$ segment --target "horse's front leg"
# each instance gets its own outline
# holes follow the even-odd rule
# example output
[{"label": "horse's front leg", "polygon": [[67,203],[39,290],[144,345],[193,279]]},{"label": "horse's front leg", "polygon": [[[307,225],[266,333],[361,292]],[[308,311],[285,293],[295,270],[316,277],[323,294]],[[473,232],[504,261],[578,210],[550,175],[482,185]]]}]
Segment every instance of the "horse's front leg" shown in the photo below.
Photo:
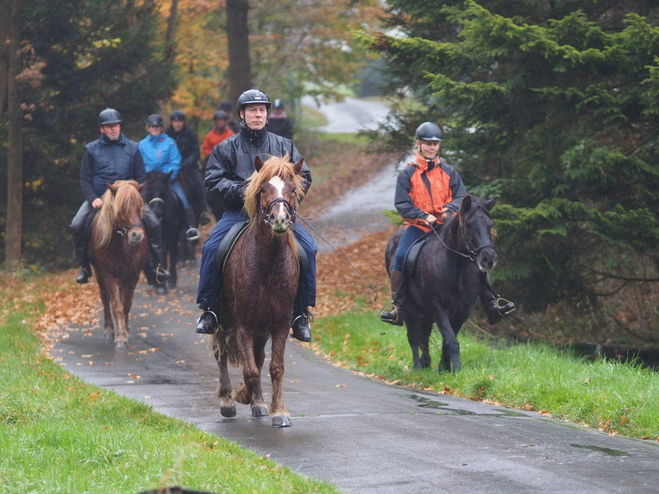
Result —
[{"label": "horse's front leg", "polygon": [[[112,322],[114,327],[114,338],[115,348],[119,349],[123,349],[127,348],[128,338],[128,315],[124,304],[125,298],[124,292],[116,281],[113,279],[109,287],[109,299],[112,318]],[[130,310],[130,304],[127,309]]]},{"label": "horse's front leg", "polygon": [[457,371],[461,370],[460,352],[460,348],[457,336],[449,319],[447,312],[442,309],[437,309],[437,324],[442,336],[442,353],[438,368],[438,372],[451,371],[451,365],[453,371]]},{"label": "horse's front leg", "polygon": [[272,385],[272,400],[270,410],[272,417],[272,427],[291,427],[290,414],[285,407],[283,399],[283,385],[284,369],[285,347],[289,331],[288,325],[286,324],[280,331],[274,331],[272,335],[272,344],[270,370]]},{"label": "horse's front leg", "polygon": [[252,334],[245,334],[248,332],[242,329],[238,338],[238,345],[243,372],[244,383],[238,386],[233,394],[234,399],[241,403],[251,405],[252,416],[257,417],[267,416],[267,409],[261,397],[260,403],[254,401],[254,393],[260,385],[260,373],[254,357],[254,339]]},{"label": "horse's front leg", "polygon": [[111,311],[108,291],[106,287],[106,280],[99,273],[98,269],[96,269],[96,273],[100,296],[103,306],[104,328],[104,338],[107,340],[114,340],[114,329],[112,321]]},{"label": "horse's front leg", "polygon": [[214,355],[219,369],[219,385],[217,393],[220,400],[220,412],[223,417],[234,417],[236,413],[235,403],[232,397],[232,390],[228,368],[228,352],[225,347],[224,338],[217,334],[213,336],[214,340],[212,346]]}]

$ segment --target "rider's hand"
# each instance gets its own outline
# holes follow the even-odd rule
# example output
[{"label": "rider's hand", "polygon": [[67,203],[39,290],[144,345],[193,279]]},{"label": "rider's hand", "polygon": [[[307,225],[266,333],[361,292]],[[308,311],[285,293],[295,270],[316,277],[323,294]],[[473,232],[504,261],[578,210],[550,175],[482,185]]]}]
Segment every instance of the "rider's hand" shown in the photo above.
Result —
[{"label": "rider's hand", "polygon": [[442,208],[440,212],[440,216],[441,220],[445,222],[445,221],[449,219],[450,215],[448,208],[444,207],[445,208]]},{"label": "rider's hand", "polygon": [[437,221],[437,219],[434,215],[430,214],[426,217],[425,221],[426,221],[428,225],[431,225]]},{"label": "rider's hand", "polygon": [[91,205],[95,209],[99,209],[102,207],[103,203],[102,199],[100,198],[95,198]]}]

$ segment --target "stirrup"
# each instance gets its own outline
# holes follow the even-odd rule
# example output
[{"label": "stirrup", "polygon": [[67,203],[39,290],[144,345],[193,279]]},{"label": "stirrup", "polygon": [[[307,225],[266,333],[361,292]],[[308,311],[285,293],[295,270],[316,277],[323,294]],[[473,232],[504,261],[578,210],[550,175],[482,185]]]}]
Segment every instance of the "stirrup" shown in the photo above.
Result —
[{"label": "stirrup", "polygon": [[[198,320],[196,326],[196,333],[203,334],[215,334],[216,331],[219,325],[219,322],[216,314],[208,309],[203,311]],[[214,321],[207,321],[211,315]]]},{"label": "stirrup", "polygon": [[[403,326],[403,319],[399,309],[395,304],[391,303],[387,305],[380,315],[380,320],[387,323],[398,326]],[[394,320],[393,316],[394,311],[396,316]]]},{"label": "stirrup", "polygon": [[156,267],[155,272],[155,278],[157,283],[164,283],[169,279],[170,275],[170,273],[160,264],[159,263]]},{"label": "stirrup", "polygon": [[[516,308],[514,303],[504,298],[499,296],[495,302],[497,309],[500,315],[507,315],[513,312]],[[507,310],[506,307],[510,307]]]},{"label": "stirrup", "polygon": [[199,231],[194,227],[190,227],[186,232],[186,237],[188,241],[194,241],[199,239]]}]

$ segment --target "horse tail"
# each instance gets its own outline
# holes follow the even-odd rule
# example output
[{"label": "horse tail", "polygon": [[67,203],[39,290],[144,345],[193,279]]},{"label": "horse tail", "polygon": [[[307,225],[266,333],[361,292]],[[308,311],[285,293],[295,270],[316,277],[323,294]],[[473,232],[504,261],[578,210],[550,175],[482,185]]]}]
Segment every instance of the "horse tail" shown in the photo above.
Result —
[{"label": "horse tail", "polygon": [[235,332],[226,333],[226,331],[221,325],[215,334],[209,339],[208,348],[210,353],[214,354],[217,359],[221,355],[226,353],[228,361],[233,367],[240,367],[240,354],[236,343]]},{"label": "horse tail", "polygon": [[111,240],[115,215],[114,210],[114,195],[112,191],[108,189],[102,197],[103,205],[94,219],[92,229],[92,243],[98,248],[103,248],[107,246]]}]

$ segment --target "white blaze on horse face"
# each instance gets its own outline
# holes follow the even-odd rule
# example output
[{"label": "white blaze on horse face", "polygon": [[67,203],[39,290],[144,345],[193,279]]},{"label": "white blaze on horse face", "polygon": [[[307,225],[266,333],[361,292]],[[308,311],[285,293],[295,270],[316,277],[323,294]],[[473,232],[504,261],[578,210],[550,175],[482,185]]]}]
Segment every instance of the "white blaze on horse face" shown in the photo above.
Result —
[{"label": "white blaze on horse face", "polygon": [[[270,220],[274,231],[283,231],[287,229],[290,222],[290,216],[286,207],[285,202],[278,202],[272,209],[270,212]],[[284,195],[285,183],[279,176],[275,176],[267,182],[277,190],[277,199],[284,199]]]}]

